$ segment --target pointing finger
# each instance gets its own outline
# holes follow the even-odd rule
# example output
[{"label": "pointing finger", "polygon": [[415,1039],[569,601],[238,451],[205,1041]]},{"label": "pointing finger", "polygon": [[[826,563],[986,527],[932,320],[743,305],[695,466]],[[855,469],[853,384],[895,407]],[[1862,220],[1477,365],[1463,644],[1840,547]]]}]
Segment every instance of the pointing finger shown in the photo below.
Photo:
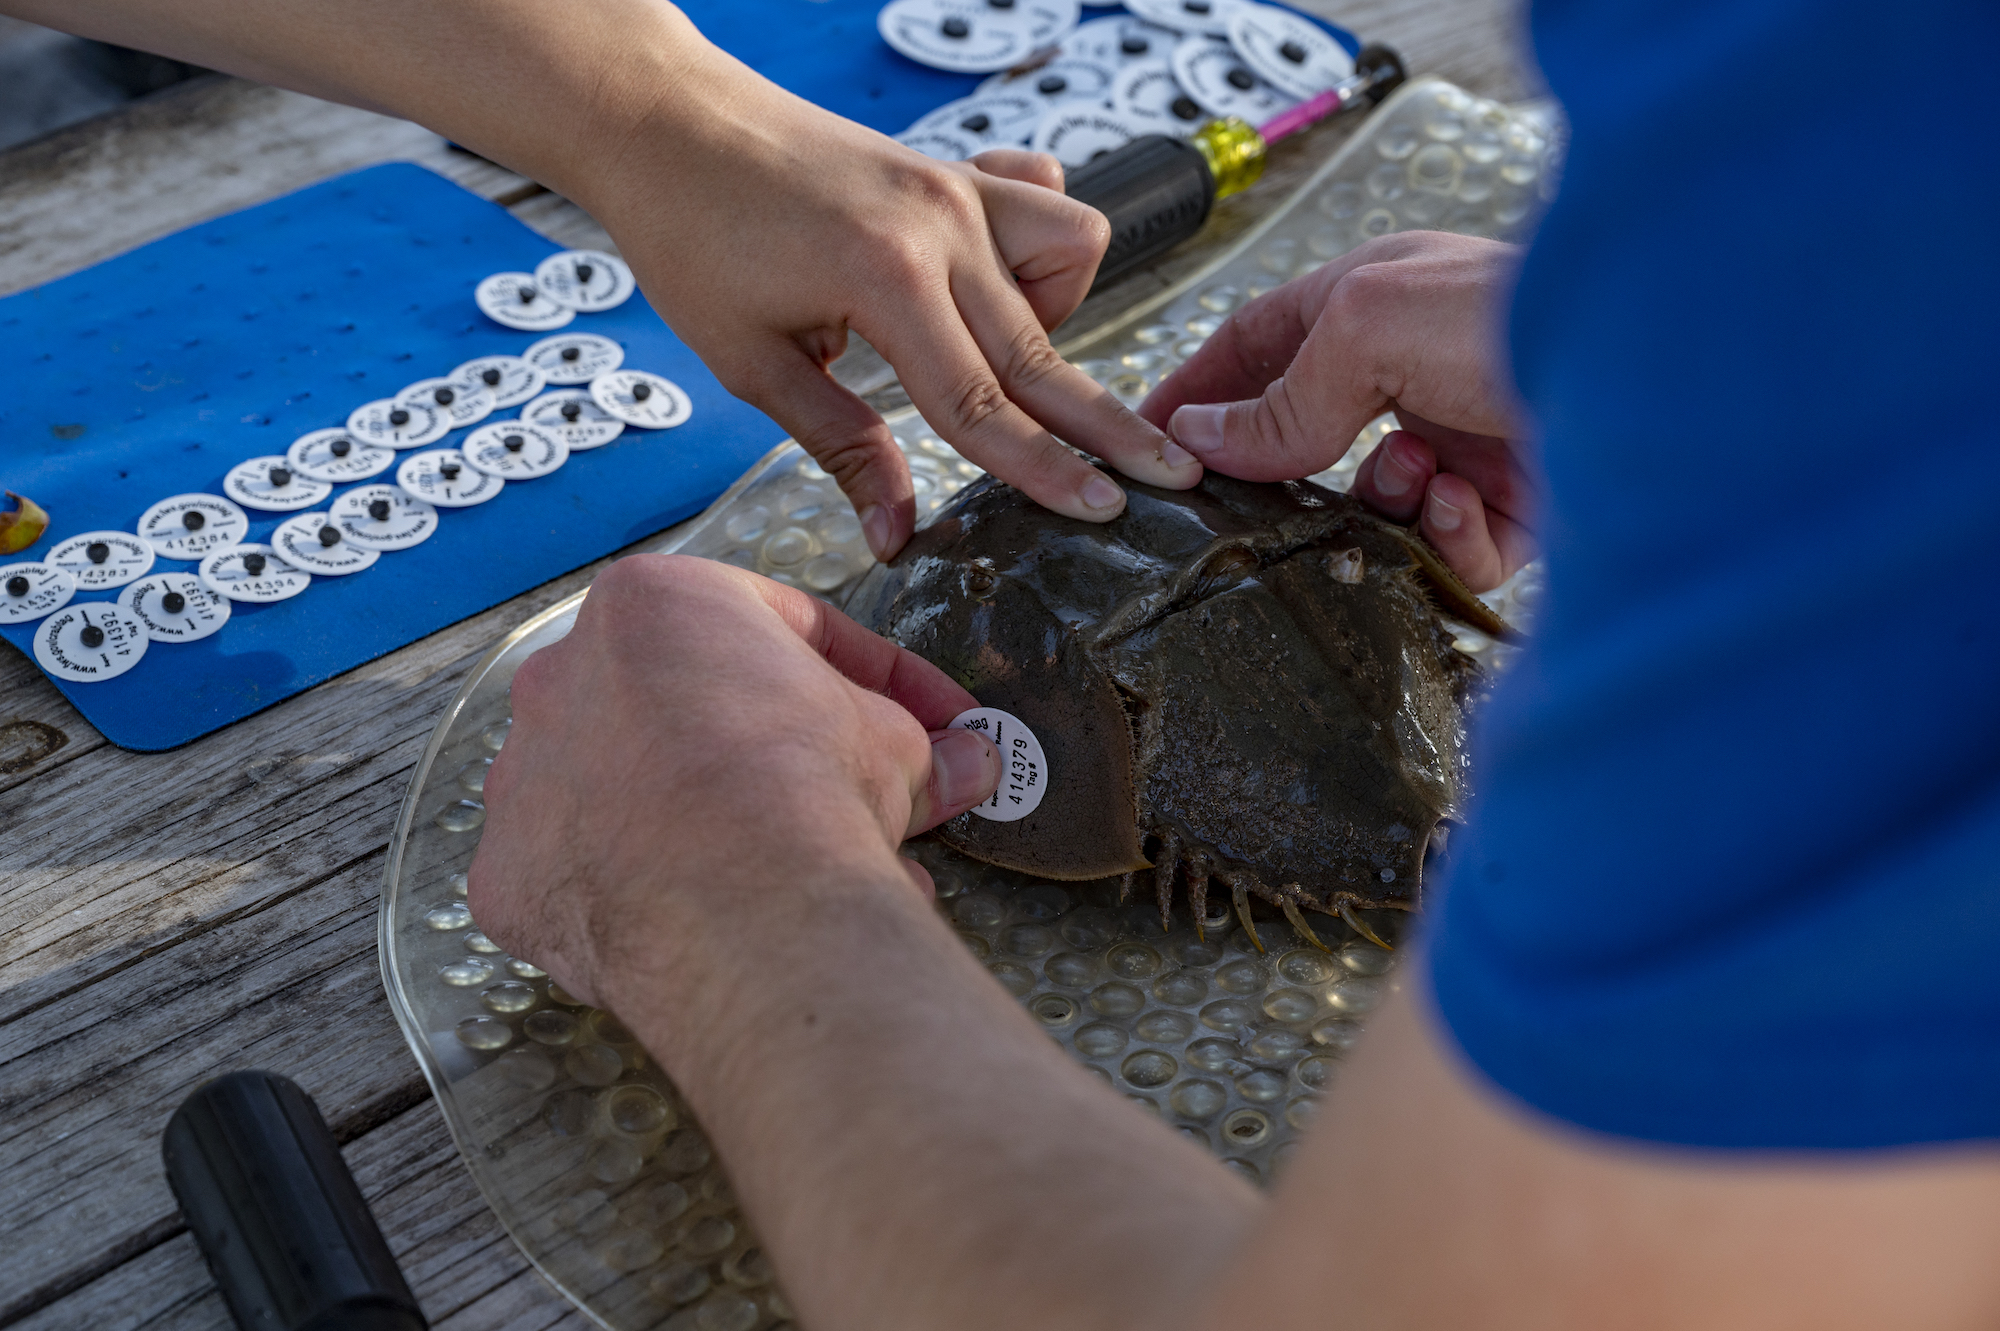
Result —
[{"label": "pointing finger", "polygon": [[738,573],[756,595],[772,608],[801,639],[849,681],[870,692],[880,694],[904,708],[927,728],[944,726],[957,715],[978,705],[976,699],[935,665],[862,626],[838,610],[796,588],[745,573]]},{"label": "pointing finger", "polygon": [[1086,521],[1104,522],[1123,512],[1125,497],[1119,487],[1033,421],[1009,397],[949,299],[924,301],[909,318],[857,330],[899,368],[906,391],[927,421],[966,458],[1018,488],[1049,510]]},{"label": "pointing finger", "polygon": [[1124,407],[1107,389],[1055,352],[1018,293],[987,277],[967,277],[953,282],[957,303],[975,340],[1009,398],[1040,425],[1108,462],[1131,478],[1170,489],[1186,488],[1198,482],[1203,469],[1168,436]]},{"label": "pointing finger", "polygon": [[915,522],[914,494],[907,462],[883,419],[856,395],[833,380],[823,365],[787,338],[771,339],[755,370],[725,377],[725,387],[772,417],[835,480],[854,507],[871,551],[880,561],[892,558],[913,533]]}]

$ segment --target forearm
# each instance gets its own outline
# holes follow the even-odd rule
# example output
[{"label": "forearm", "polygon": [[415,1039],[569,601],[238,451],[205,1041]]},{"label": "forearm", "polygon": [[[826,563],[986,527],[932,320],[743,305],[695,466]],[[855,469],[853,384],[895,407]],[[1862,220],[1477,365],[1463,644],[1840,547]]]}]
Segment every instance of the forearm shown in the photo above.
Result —
[{"label": "forearm", "polygon": [[671,962],[612,1000],[672,1072],[716,1142],[806,1324],[819,1328],[1100,1328],[1174,1325],[1262,1208],[1258,1197],[1203,1152],[1121,1099],[1061,1053],[903,882],[765,898],[682,923]]},{"label": "forearm", "polygon": [[588,5],[548,5],[535,0],[484,0],[475,6],[432,0],[175,0],[154,5],[112,0],[0,0],[5,12],[67,31],[152,51],[325,98],[409,118],[592,207],[594,195],[617,173],[604,169],[646,125],[670,131],[647,136],[653,154],[675,142],[674,127],[696,133],[696,112],[747,81],[769,88],[706,41],[678,9],[662,0],[600,0]]}]

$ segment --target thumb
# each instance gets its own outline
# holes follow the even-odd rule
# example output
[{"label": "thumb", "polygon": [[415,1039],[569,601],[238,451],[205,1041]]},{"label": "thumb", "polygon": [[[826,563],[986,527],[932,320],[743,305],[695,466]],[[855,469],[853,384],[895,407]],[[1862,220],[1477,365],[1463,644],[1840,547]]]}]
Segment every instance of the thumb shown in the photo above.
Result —
[{"label": "thumb", "polygon": [[1172,414],[1168,429],[1173,438],[1204,465],[1226,475],[1253,481],[1290,480],[1312,475],[1334,464],[1346,453],[1368,418],[1346,419],[1354,413],[1329,408],[1295,389],[1288,376],[1279,376],[1256,398],[1236,402],[1182,405]]},{"label": "thumb", "polygon": [[952,729],[930,732],[931,762],[920,783],[912,791],[911,819],[905,836],[913,836],[962,813],[991,795],[999,782],[1001,767],[998,751],[988,738],[974,731]]}]

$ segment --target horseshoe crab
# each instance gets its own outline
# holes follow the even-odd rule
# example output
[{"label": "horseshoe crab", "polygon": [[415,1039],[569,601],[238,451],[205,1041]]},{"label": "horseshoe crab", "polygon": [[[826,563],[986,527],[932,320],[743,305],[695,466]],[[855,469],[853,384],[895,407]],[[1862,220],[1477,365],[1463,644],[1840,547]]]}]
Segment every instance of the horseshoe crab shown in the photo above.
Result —
[{"label": "horseshoe crab", "polygon": [[1432,832],[1460,807],[1465,781],[1464,705],[1480,679],[1479,666],[1454,648],[1445,613],[1498,636],[1506,629],[1413,532],[1371,514],[1352,499],[1307,483],[1253,484],[1211,474],[1195,489],[1178,493],[1127,482],[1128,509],[1110,524],[1094,525],[1051,514],[991,477],[966,488],[896,560],[869,573],[848,601],[851,615],[938,665],[987,705],[1017,715],[1043,743],[1051,781],[1037,810],[1014,823],[961,816],[935,830],[940,841],[979,861],[1053,880],[1086,880],[1150,872],[1164,924],[1181,881],[1198,925],[1213,881],[1225,887],[1252,938],[1250,897],[1274,904],[1302,936],[1319,946],[1302,910],[1338,915],[1372,939],[1356,908],[1414,908]]}]

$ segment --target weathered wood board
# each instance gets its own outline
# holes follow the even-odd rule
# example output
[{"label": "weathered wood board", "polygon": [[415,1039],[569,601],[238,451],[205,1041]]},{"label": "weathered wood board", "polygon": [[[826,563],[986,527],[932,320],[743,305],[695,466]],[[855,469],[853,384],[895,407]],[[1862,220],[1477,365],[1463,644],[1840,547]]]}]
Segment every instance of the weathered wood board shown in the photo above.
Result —
[{"label": "weathered wood board", "polygon": [[[397,804],[434,721],[471,666],[506,629],[587,584],[601,564],[579,570],[171,755],[133,755],[108,746],[17,651],[0,644],[0,1326],[226,1328],[229,1320],[165,1186],[157,1146],[166,1118],[195,1084],[234,1067],[262,1066],[291,1076],[320,1102],[434,1325],[445,1329],[583,1327],[590,1324],[538,1278],[478,1198],[388,1010],[375,961],[375,908]],[[414,159],[511,208],[526,222],[565,244],[607,244],[597,224],[565,201],[408,123],[228,79],[210,77],[0,156],[0,294],[30,287],[194,223],[376,161]],[[1513,11],[1491,0],[1370,1],[1318,8],[1368,38],[1397,45],[1413,68],[1507,100],[1537,91],[1517,45]],[[1224,205],[1199,241],[1161,266],[1093,299],[1089,320],[1129,306],[1199,265],[1346,137],[1337,125],[1278,151],[1267,186]],[[898,393],[859,356],[842,375],[888,406]]]}]

